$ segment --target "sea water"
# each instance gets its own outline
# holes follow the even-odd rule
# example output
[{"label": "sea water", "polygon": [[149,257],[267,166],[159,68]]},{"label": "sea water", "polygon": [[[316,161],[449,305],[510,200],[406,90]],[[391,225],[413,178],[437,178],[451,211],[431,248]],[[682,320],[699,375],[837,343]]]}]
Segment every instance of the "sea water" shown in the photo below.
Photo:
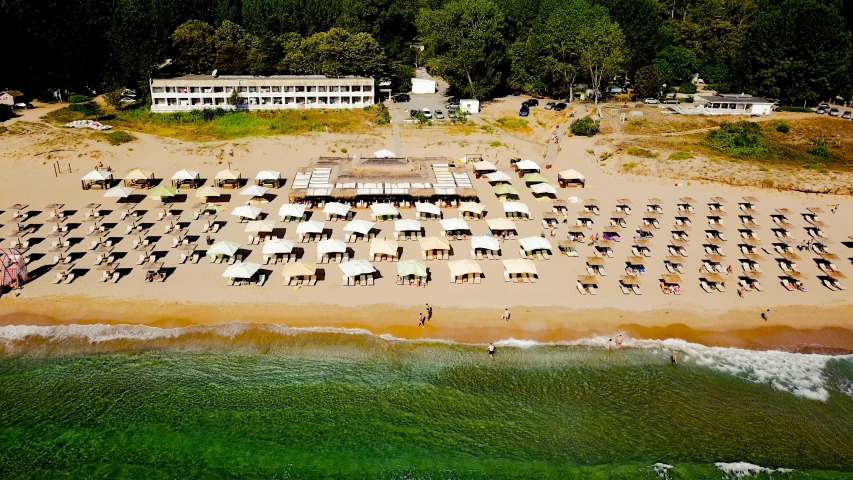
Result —
[{"label": "sea water", "polygon": [[[607,350],[605,337],[560,344],[542,344],[511,339],[499,342],[494,360],[488,357],[485,346],[441,341],[412,341],[375,336],[363,330],[297,329],[270,325],[237,323],[223,326],[163,329],[141,326],[74,325],[50,327],[0,326],[0,478],[362,478],[366,479],[619,478],[715,479],[756,478],[853,478],[853,357],[708,347],[677,340],[626,339],[623,348]],[[678,366],[669,364],[673,352],[679,356]]]}]

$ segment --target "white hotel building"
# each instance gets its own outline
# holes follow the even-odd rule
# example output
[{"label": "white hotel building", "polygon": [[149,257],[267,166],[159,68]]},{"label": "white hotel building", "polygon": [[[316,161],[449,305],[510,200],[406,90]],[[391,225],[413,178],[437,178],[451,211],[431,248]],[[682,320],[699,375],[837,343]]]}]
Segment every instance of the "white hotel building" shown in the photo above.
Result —
[{"label": "white hotel building", "polygon": [[[213,108],[249,110],[267,110],[301,108],[352,108],[368,106],[374,104],[376,90],[373,77],[353,77],[331,78],[320,75],[259,77],[253,76],[231,76],[186,75],[172,78],[154,78],[150,80],[152,112],[174,112]],[[234,89],[241,96],[242,104],[236,107],[227,103]]]}]

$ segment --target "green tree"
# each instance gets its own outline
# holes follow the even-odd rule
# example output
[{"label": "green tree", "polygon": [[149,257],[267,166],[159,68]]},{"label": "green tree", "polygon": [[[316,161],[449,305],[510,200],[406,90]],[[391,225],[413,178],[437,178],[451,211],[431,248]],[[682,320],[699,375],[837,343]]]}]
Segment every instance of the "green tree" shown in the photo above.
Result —
[{"label": "green tree", "polygon": [[248,33],[239,25],[229,20],[225,20],[215,31],[214,36],[214,47],[217,53],[226,45],[231,44],[241,46],[245,48],[248,47],[247,42]]},{"label": "green tree", "polygon": [[669,46],[659,53],[653,61],[653,65],[661,78],[668,86],[674,86],[687,79],[691,78],[696,71],[696,66],[698,62],[694,53],[682,46]]},{"label": "green tree", "polygon": [[625,36],[625,42],[627,53],[626,70],[633,77],[642,67],[650,65],[656,54],[668,45],[670,35],[667,28],[658,21],[663,13],[656,0],[595,0],[595,3],[608,9],[611,19],[619,24]]},{"label": "green tree", "polygon": [[208,23],[197,20],[190,20],[177,27],[172,36],[172,44],[177,55],[178,66],[186,71],[194,73],[208,72],[213,64],[215,58],[214,41],[214,30]]},{"label": "green tree", "polygon": [[418,16],[417,24],[426,48],[427,65],[431,67],[433,72],[442,76],[455,89],[473,98],[484,98],[489,96],[501,85],[506,57],[504,33],[506,28],[503,12],[490,0],[452,0],[439,10],[424,9]]},{"label": "green tree", "polygon": [[105,93],[103,97],[105,102],[110,106],[116,109],[119,109],[123,107],[122,103],[124,87],[116,88]]},{"label": "green tree", "polygon": [[634,93],[636,97],[643,98],[652,97],[656,98],[660,95],[662,82],[657,72],[653,66],[645,66],[638,71],[635,78],[634,87]]},{"label": "green tree", "polygon": [[[588,72],[592,89],[596,94],[600,93],[602,81],[618,73],[625,63],[626,57],[626,52],[624,44],[624,37],[618,25],[611,21],[606,12],[597,12],[589,17],[581,29],[578,37],[580,56],[580,64],[583,69]],[[594,102],[598,103],[598,94]]]},{"label": "green tree", "polygon": [[250,65],[246,48],[238,44],[229,43],[222,46],[217,52],[215,67],[221,74],[237,75],[238,74],[246,74],[249,70]]},{"label": "green tree", "polygon": [[240,95],[236,89],[233,89],[226,102],[230,105],[236,106],[241,104],[242,103],[242,99]]}]

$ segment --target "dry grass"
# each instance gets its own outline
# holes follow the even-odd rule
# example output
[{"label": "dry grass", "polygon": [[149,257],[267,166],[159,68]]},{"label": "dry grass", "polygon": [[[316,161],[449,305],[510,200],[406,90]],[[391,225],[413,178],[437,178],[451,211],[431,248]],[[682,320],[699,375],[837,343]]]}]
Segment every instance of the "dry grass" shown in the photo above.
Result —
[{"label": "dry grass", "polygon": [[653,108],[642,108],[643,116],[639,118],[633,117],[628,113],[627,122],[620,127],[623,134],[656,134],[685,132],[715,127],[720,125],[725,119],[718,117],[692,116],[672,114],[668,115],[663,115],[659,109]]}]

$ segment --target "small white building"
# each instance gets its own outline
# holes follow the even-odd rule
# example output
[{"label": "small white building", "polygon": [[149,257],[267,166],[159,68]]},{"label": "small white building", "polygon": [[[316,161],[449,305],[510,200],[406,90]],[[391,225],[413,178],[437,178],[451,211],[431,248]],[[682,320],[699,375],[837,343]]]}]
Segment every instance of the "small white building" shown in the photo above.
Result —
[{"label": "small white building", "polygon": [[[269,110],[303,108],[357,108],[372,105],[375,101],[376,88],[372,77],[349,77],[331,78],[321,75],[256,77],[247,75],[231,76],[185,75],[180,77],[150,79],[152,112],[173,112],[215,108],[247,110]],[[229,105],[228,100],[236,89],[241,102],[238,106]]]},{"label": "small white building", "polygon": [[762,98],[746,94],[719,94],[717,95],[706,95],[696,96],[696,105],[704,114],[715,115],[770,115],[772,110],[773,102]]},{"label": "small white building", "polygon": [[435,80],[427,73],[425,68],[417,68],[415,77],[411,78],[412,89],[411,90],[413,94],[435,94],[437,85]]},{"label": "small white building", "polygon": [[460,99],[460,105],[459,109],[463,112],[470,114],[475,114],[479,113],[480,106],[480,102],[475,99]]}]

